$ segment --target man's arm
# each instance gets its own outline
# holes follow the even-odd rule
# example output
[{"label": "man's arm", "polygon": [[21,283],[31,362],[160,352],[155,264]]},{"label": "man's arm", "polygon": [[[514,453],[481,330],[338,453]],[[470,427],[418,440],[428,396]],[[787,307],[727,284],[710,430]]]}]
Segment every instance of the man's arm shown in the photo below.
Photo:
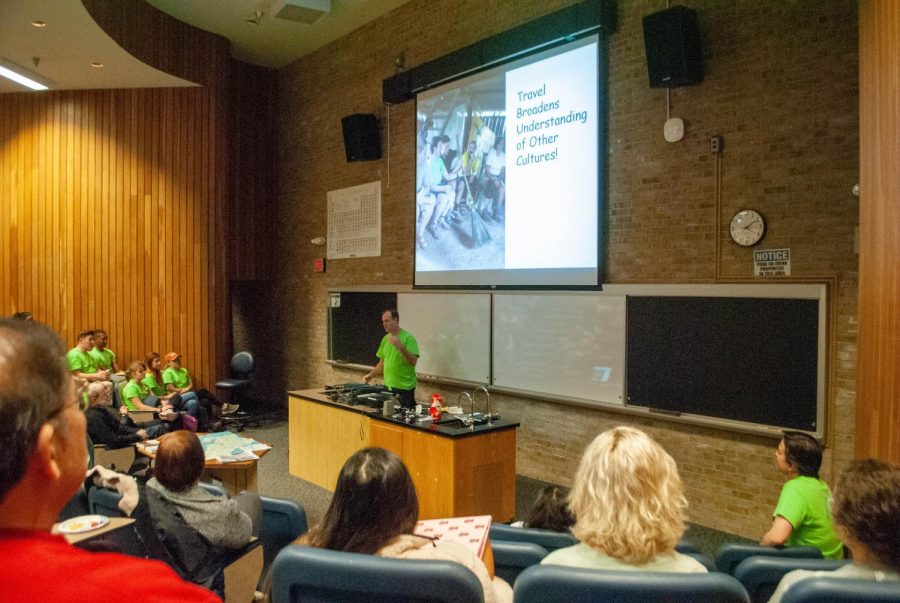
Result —
[{"label": "man's arm", "polygon": [[403,344],[401,340],[397,337],[392,335],[389,340],[392,345],[401,353],[408,364],[412,366],[416,366],[418,357],[409,352],[407,348]]},{"label": "man's arm", "polygon": [[82,379],[89,382],[96,381],[104,381],[108,380],[109,376],[109,370],[100,370],[95,373],[84,373],[78,370],[72,370],[71,372],[74,377]]},{"label": "man's arm", "polygon": [[363,377],[364,383],[369,383],[372,378],[383,374],[383,360],[379,360],[379,361],[373,369]]}]

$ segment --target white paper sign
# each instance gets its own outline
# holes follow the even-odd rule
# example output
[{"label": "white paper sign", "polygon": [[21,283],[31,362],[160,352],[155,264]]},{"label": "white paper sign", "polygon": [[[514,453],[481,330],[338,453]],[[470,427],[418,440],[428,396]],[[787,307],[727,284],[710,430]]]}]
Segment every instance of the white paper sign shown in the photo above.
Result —
[{"label": "white paper sign", "polygon": [[372,183],[327,192],[328,211],[327,218],[327,259],[381,256],[381,191],[380,180]]},{"label": "white paper sign", "polygon": [[791,260],[790,249],[772,249],[770,250],[758,250],[754,251],[754,275],[767,277],[774,276],[791,276]]}]

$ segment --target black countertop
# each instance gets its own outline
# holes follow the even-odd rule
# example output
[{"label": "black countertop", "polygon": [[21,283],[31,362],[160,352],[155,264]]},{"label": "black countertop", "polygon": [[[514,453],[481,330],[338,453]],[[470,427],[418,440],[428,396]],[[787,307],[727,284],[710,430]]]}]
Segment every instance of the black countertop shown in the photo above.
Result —
[{"label": "black countertop", "polygon": [[309,389],[288,391],[288,395],[314,402],[332,406],[346,411],[369,416],[377,420],[450,438],[464,438],[509,429],[514,429],[519,426],[519,422],[504,418],[492,420],[492,425],[483,424],[472,427],[465,426],[451,415],[444,413],[442,419],[438,421],[428,418],[422,421],[409,423],[391,416],[384,415],[381,410],[362,405],[351,405],[331,400],[322,389]]}]

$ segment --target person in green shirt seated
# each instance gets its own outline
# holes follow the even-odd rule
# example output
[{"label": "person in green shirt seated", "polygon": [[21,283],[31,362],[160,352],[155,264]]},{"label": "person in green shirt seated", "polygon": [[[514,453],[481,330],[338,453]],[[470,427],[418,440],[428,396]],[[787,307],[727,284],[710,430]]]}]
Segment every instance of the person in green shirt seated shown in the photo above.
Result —
[{"label": "person in green shirt seated", "polygon": [[166,368],[163,372],[163,382],[168,392],[180,394],[184,400],[197,400],[202,410],[207,415],[207,420],[211,419],[215,425],[213,430],[218,430],[219,424],[217,418],[221,413],[222,403],[206,389],[196,389],[187,368],[183,367],[181,363],[182,355],[176,352],[170,352],[165,355]]},{"label": "person in green shirt seated", "polygon": [[160,400],[164,402],[179,394],[175,392],[169,392],[163,382],[161,367],[162,361],[159,352],[150,352],[147,356],[144,362],[146,369],[145,377],[142,382],[148,387],[151,393],[157,396]]},{"label": "person in green shirt seated", "polygon": [[109,370],[101,370],[98,366],[95,359],[90,353],[94,346],[93,331],[87,330],[78,334],[76,346],[66,353],[66,361],[70,371],[74,377],[89,382],[100,382],[112,395],[113,387]]},{"label": "person in green shirt seated", "polygon": [[113,373],[119,372],[119,368],[117,364],[117,356],[112,350],[108,349],[108,335],[104,329],[95,329],[93,332],[93,348],[88,352],[94,359],[99,369],[103,370],[107,370]]},{"label": "person in green shirt seated", "polygon": [[816,439],[808,434],[796,431],[785,431],[776,451],[776,465],[789,479],[784,485],[774,512],[772,526],[762,539],[760,544],[774,546],[813,546],[819,549],[825,558],[843,558],[843,546],[835,530],[829,510],[832,494],[827,484],[818,477],[822,459],[822,447]]},{"label": "person in green shirt seated", "polygon": [[150,390],[144,382],[146,371],[146,367],[143,362],[137,361],[128,366],[127,373],[129,380],[123,388],[124,405],[130,410],[144,410],[159,411],[162,418],[172,411],[177,412],[183,412],[198,419],[198,425],[201,421],[199,403],[195,400],[185,400],[180,396],[176,395],[163,402],[154,394]]}]

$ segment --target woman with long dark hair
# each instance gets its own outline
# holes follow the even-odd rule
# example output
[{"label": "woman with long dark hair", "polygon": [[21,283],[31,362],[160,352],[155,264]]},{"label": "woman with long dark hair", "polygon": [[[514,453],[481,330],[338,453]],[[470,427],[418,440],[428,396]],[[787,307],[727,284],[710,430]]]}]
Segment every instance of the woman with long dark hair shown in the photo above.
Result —
[{"label": "woman with long dark hair", "polygon": [[365,448],[352,455],[342,467],[331,503],[321,523],[302,539],[301,543],[316,547],[349,552],[374,554],[385,557],[412,559],[450,560],[462,564],[476,574],[483,587],[486,603],[508,602],[512,600],[512,591],[509,585],[500,578],[491,578],[483,562],[464,546],[454,542],[436,542],[412,533],[418,518],[419,506],[414,486],[404,463],[392,452],[379,448]]}]

